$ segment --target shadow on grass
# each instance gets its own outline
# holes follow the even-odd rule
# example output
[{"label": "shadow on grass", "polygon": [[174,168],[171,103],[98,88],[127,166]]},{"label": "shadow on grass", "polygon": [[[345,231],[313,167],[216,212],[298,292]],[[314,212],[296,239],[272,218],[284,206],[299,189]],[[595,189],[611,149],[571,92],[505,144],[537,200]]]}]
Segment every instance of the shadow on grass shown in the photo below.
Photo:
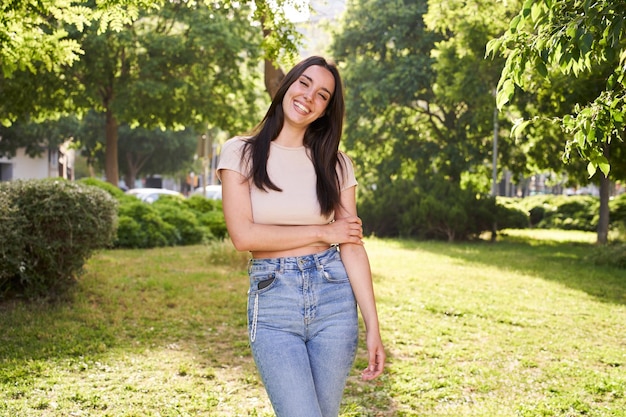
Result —
[{"label": "shadow on grass", "polygon": [[483,241],[455,243],[439,242],[421,242],[406,240],[398,241],[403,248],[419,250],[463,260],[468,263],[479,264],[504,270],[535,276],[545,280],[556,282],[569,288],[582,291],[602,302],[620,304],[626,304],[626,270],[613,267],[596,265],[590,260],[589,255],[600,248],[591,243],[548,240],[539,240],[517,236],[500,236],[496,242]]}]

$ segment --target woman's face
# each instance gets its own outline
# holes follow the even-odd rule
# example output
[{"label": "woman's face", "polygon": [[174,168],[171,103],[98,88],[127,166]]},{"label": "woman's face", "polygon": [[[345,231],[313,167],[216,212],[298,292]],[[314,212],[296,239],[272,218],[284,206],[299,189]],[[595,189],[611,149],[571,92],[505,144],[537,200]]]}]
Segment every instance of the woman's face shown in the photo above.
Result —
[{"label": "woman's face", "polygon": [[288,123],[298,127],[306,127],[324,114],[335,88],[335,81],[331,72],[325,68],[320,66],[309,66],[300,76],[288,89],[283,99],[282,104],[285,119],[285,123]]}]

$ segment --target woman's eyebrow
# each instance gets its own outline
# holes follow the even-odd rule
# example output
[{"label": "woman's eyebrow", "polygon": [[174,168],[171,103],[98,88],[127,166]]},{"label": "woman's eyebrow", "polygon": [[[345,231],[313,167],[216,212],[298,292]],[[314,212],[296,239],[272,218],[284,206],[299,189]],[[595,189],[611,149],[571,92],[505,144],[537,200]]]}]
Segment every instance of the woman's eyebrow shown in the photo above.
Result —
[{"label": "woman's eyebrow", "polygon": [[[302,77],[306,78],[309,82],[313,82],[313,79],[307,75],[306,74],[302,74]],[[322,87],[320,88],[325,91],[330,95],[332,95],[332,92],[327,89],[328,88]]]}]

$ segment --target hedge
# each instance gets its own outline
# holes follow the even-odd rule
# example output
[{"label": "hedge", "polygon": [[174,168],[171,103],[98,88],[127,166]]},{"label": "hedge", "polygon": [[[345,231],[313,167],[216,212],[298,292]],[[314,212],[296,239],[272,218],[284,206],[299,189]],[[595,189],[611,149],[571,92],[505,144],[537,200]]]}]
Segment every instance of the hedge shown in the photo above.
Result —
[{"label": "hedge", "polygon": [[0,245],[2,249],[0,260],[0,291],[17,293],[30,297],[49,294],[51,290],[62,290],[69,284],[75,281],[86,261],[94,251],[111,246],[115,236],[117,202],[107,193],[98,188],[59,179],[0,182],[0,205],[2,209],[0,220]]}]

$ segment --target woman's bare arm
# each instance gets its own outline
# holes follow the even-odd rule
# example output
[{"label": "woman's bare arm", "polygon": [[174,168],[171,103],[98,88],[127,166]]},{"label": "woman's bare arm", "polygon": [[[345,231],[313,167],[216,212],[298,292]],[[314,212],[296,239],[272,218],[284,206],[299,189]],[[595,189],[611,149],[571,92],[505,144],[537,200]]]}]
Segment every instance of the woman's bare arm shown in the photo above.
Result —
[{"label": "woman's bare arm", "polygon": [[360,218],[353,216],[347,216],[339,220],[327,225],[295,226],[285,226],[257,224],[253,222],[249,183],[241,173],[225,169],[220,172],[222,183],[222,202],[227,228],[231,239],[236,249],[240,251],[262,251],[266,252],[290,250],[315,245],[327,245],[343,243],[351,243],[357,246],[362,245],[362,231]]},{"label": "woman's bare arm", "polygon": [[[369,260],[364,246],[360,244],[345,243],[340,245],[340,253],[351,283],[355,297],[366,327],[366,340],[368,352],[368,366],[362,373],[362,378],[367,381],[378,377],[383,371],[386,357],[381,338],[375,298]],[[356,205],[355,186],[342,191],[341,198],[342,206],[335,211],[336,221],[357,216]]]}]

